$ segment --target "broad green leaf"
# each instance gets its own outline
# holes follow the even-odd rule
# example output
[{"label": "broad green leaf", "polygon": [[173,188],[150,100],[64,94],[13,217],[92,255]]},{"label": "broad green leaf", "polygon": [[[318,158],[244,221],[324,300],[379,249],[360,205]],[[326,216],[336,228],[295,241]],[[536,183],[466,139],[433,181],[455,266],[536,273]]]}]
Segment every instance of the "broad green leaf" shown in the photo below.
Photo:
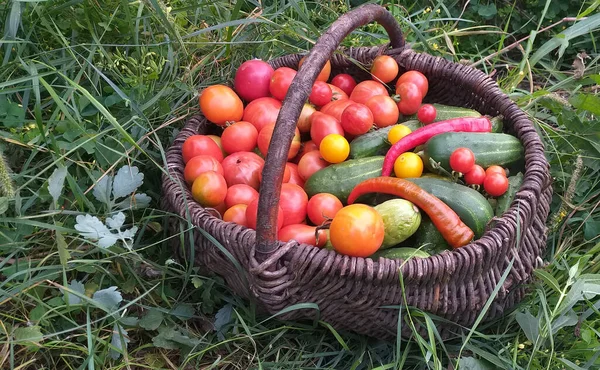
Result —
[{"label": "broad green leaf", "polygon": [[35,347],[39,346],[39,344],[43,339],[43,335],[40,326],[35,325],[35,326],[24,327],[20,327],[15,330],[13,334],[16,342],[20,345],[24,345],[30,347]]},{"label": "broad green leaf", "polygon": [[213,324],[218,335],[221,340],[224,340],[223,333],[223,327],[228,324],[231,320],[233,306],[229,303],[228,303],[219,309],[215,316],[215,320]]},{"label": "broad green leaf", "polygon": [[584,236],[585,240],[591,240],[598,237],[599,234],[600,236],[600,221],[592,220],[594,219],[590,219],[585,222],[584,227]]},{"label": "broad green leaf", "polygon": [[552,333],[555,334],[562,328],[568,326],[572,326],[576,325],[578,321],[578,316],[572,309],[565,314],[563,314],[557,318],[552,322]]},{"label": "broad green leaf", "polygon": [[8,209],[9,203],[9,201],[7,197],[0,197],[0,215],[5,213]]},{"label": "broad green leaf", "polygon": [[593,94],[585,94],[581,93],[575,95],[569,99],[569,103],[571,103],[575,108],[585,110],[597,115],[600,115],[600,96]]},{"label": "broad green leaf", "polygon": [[81,298],[77,295],[71,292],[75,292],[81,295],[85,295],[85,285],[77,280],[72,280],[66,287],[71,291],[63,290],[64,301],[69,303],[71,305],[76,305],[81,303]]},{"label": "broad green leaf", "polygon": [[493,368],[486,362],[482,360],[471,357],[461,357],[459,361],[458,362],[458,368],[462,370],[492,370]]},{"label": "broad green leaf", "polygon": [[193,338],[191,338],[179,328],[176,328],[172,326],[167,327],[163,326],[158,328],[159,334],[153,338],[153,343],[156,347],[168,349],[178,349],[182,347],[192,347],[196,346],[200,344],[200,340]]},{"label": "broad green leaf", "polygon": [[539,269],[534,271],[534,273],[537,277],[541,279],[556,292],[560,293],[561,289],[557,280],[550,274],[544,270]]},{"label": "broad green leaf", "polygon": [[143,184],[144,174],[140,173],[137,167],[132,167],[125,165],[119,169],[113,181],[113,195],[115,199],[117,199],[128,195],[134,192],[137,188]]},{"label": "broad green leaf", "polygon": [[110,357],[115,360],[121,357],[121,355],[126,353],[127,349],[127,345],[130,341],[128,337],[127,338],[127,333],[125,329],[116,322],[113,327],[113,331],[111,341]]},{"label": "broad green leaf", "polygon": [[525,313],[519,311],[516,315],[516,319],[527,338],[532,342],[535,342],[539,335],[539,325],[540,321],[539,318],[535,317],[527,310]]},{"label": "broad green leaf", "polygon": [[163,320],[163,313],[156,309],[150,309],[145,316],[141,318],[139,322],[139,326],[147,330],[155,330],[159,327]]},{"label": "broad green leaf", "polygon": [[170,314],[175,316],[181,320],[187,320],[193,317],[195,313],[195,310],[191,305],[187,304],[180,304],[173,308],[170,312]]},{"label": "broad green leaf", "polygon": [[484,18],[488,19],[492,18],[497,14],[497,10],[496,5],[492,2],[487,5],[483,5],[481,4],[479,5],[478,14]]},{"label": "broad green leaf", "polygon": [[109,313],[115,310],[123,299],[121,293],[117,291],[117,286],[111,286],[111,287],[97,291],[93,294],[92,299],[97,305],[105,311]]}]

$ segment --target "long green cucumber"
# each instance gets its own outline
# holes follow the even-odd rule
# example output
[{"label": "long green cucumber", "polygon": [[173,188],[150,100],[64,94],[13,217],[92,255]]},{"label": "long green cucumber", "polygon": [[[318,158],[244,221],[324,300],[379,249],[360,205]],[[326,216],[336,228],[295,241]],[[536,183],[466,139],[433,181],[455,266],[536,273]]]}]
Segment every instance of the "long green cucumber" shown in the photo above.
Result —
[{"label": "long green cucumber", "polygon": [[[370,157],[372,156],[385,155],[391,146],[387,138],[390,130],[397,125],[392,125],[372,131],[357,137],[350,143],[350,152],[349,157],[355,159]],[[413,131],[423,126],[418,120],[412,120],[402,123]]]},{"label": "long green cucumber", "polygon": [[437,135],[428,140],[424,149],[424,159],[425,165],[431,169],[430,159],[438,163],[447,171],[451,171],[449,160],[451,154],[457,149],[463,147],[469,148],[475,155],[476,164],[486,168],[492,165],[509,166],[517,162],[523,158],[524,152],[523,146],[517,138],[511,135],[502,133],[479,133],[457,132],[449,132]]},{"label": "long green cucumber", "polygon": [[318,171],[311,176],[305,183],[304,188],[310,198],[317,193],[329,193],[334,195],[345,204],[350,193],[357,184],[365,180],[381,176],[382,167],[384,158],[383,156],[375,156],[373,157],[349,160],[338,164],[333,164]]},{"label": "long green cucumber", "polygon": [[497,203],[495,212],[496,216],[500,216],[507,211],[515,197],[516,193],[520,187],[523,181],[523,174],[520,172],[515,175],[508,178],[509,182],[509,186],[507,190],[504,194],[497,198]]},{"label": "long green cucumber", "polygon": [[373,254],[369,258],[373,259],[377,259],[380,257],[392,259],[401,259],[406,260],[413,257],[422,258],[426,258],[431,255],[425,251],[414,248],[404,247],[398,247],[400,248],[395,248],[380,250]]},{"label": "long green cucumber", "polygon": [[413,182],[427,192],[433,195],[449,206],[474,233],[476,238],[480,237],[484,232],[487,224],[494,215],[493,209],[485,197],[475,190],[466,186],[451,182],[434,178],[408,178],[407,180]]},{"label": "long green cucumber", "polygon": [[[472,109],[465,108],[434,103],[432,104],[436,109],[436,116],[433,122],[437,122],[455,118],[468,117],[481,117],[481,113],[480,113]],[[400,121],[416,120],[418,115],[414,114],[415,115],[404,116]]]}]

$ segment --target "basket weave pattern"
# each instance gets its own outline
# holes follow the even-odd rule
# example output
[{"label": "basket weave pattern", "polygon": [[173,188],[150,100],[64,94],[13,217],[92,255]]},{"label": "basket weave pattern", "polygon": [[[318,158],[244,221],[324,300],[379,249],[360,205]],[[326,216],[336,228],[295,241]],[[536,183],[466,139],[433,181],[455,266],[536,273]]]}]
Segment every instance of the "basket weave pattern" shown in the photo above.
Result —
[{"label": "basket weave pattern", "polygon": [[[540,265],[546,244],[546,222],[552,193],[548,164],[544,156],[543,145],[534,127],[527,117],[499,88],[495,82],[478,70],[406,48],[390,49],[386,46],[346,49],[331,57],[332,74],[349,73],[360,81],[371,77],[350,59],[368,66],[378,54],[392,55],[402,70],[418,70],[428,78],[430,85],[426,101],[475,109],[483,114],[503,116],[505,130],[520,139],[525,149],[525,167],[524,180],[509,210],[503,215],[492,220],[483,236],[467,246],[423,259],[400,260],[347,257],[335,252],[293,242],[278,243],[276,249],[264,258],[256,258],[257,232],[235,224],[223,222],[210,211],[195,203],[183,177],[184,164],[181,153],[182,144],[190,135],[215,133],[215,126],[199,115],[190,118],[167,152],[167,175],[163,175],[162,207],[178,216],[170,219],[170,228],[174,234],[193,226],[193,246],[187,233],[182,247],[178,239],[175,251],[180,259],[194,262],[209,271],[221,275],[236,294],[246,298],[255,297],[261,308],[273,314],[294,304],[309,302],[318,304],[320,318],[338,328],[386,339],[396,334],[398,323],[398,309],[391,307],[403,304],[403,292],[409,305],[442,317],[459,325],[469,326],[474,322],[506,269],[511,270],[486,314],[486,319],[497,318],[521,299],[534,268]],[[296,69],[302,55],[287,55],[268,62],[275,68],[286,66]],[[312,317],[317,314],[314,310],[294,310],[279,317],[290,320]],[[218,241],[228,253],[211,242],[197,228],[201,229]],[[403,325],[403,333],[409,333],[408,325]]]}]

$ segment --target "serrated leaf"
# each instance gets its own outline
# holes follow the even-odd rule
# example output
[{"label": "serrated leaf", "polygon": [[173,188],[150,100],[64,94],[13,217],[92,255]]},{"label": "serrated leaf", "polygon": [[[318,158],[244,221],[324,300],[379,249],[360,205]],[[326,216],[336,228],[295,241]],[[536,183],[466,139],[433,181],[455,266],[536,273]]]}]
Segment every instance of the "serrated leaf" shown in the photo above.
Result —
[{"label": "serrated leaf", "polygon": [[127,197],[116,205],[116,209],[140,209],[148,207],[152,199],[152,198],[144,193],[136,193],[135,195]]},{"label": "serrated leaf", "polygon": [[115,244],[118,239],[116,235],[110,232],[109,230],[97,217],[87,214],[84,216],[79,214],[76,218],[77,223],[75,225],[75,229],[79,231],[82,236],[87,239],[98,241],[98,245],[103,248],[107,248]]},{"label": "serrated leaf", "polygon": [[99,180],[94,187],[93,192],[94,197],[98,200],[106,204],[110,204],[110,194],[112,190],[112,176],[106,175]]},{"label": "serrated leaf", "polygon": [[4,214],[8,209],[9,203],[9,201],[7,197],[0,197],[0,215]]},{"label": "serrated leaf", "polygon": [[139,326],[147,330],[155,330],[159,327],[163,320],[163,314],[160,310],[152,309],[147,312],[147,313],[139,322]]},{"label": "serrated leaf", "polygon": [[[78,293],[81,295],[85,295],[85,285],[77,280],[73,280],[66,286],[70,291]],[[68,301],[70,305],[76,305],[81,303],[81,298],[75,294],[65,290],[63,291],[64,301],[66,302]]]},{"label": "serrated leaf", "polygon": [[124,224],[125,219],[125,215],[121,212],[117,214],[111,218],[112,217],[107,217],[105,223],[106,221],[106,225],[112,229],[120,229],[123,224]]},{"label": "serrated leaf", "polygon": [[13,334],[16,342],[21,345],[39,345],[39,342],[43,339],[43,335],[40,327],[36,325],[37,326],[20,327],[15,330]]},{"label": "serrated leaf", "polygon": [[539,318],[535,317],[527,310],[526,312],[518,312],[516,315],[516,319],[527,338],[532,342],[536,342],[535,341],[539,335]]},{"label": "serrated leaf", "polygon": [[195,313],[194,309],[191,305],[187,304],[180,304],[171,310],[170,314],[175,316],[181,320],[187,320],[193,317]]},{"label": "serrated leaf", "polygon": [[111,286],[111,287],[97,291],[93,294],[92,298],[98,305],[102,309],[109,313],[116,309],[120,303],[123,299],[121,293],[117,291],[117,286]]},{"label": "serrated leaf", "polygon": [[120,168],[113,181],[113,195],[115,199],[117,199],[128,195],[134,192],[137,188],[143,184],[144,174],[140,173],[138,167],[126,165]]},{"label": "serrated leaf", "polygon": [[223,327],[228,324],[231,320],[232,313],[233,307],[229,302],[226,305],[219,309],[215,316],[215,320],[213,324],[218,335],[222,341],[223,337]]},{"label": "serrated leaf", "polygon": [[58,200],[58,199],[62,193],[63,188],[65,179],[67,174],[67,168],[63,166],[58,166],[53,172],[48,179],[48,190],[53,199],[55,204]]},{"label": "serrated leaf", "polygon": [[127,335],[126,330],[117,323],[115,323],[113,328],[113,332],[111,340],[110,357],[115,360],[119,358],[122,354],[126,353],[127,349],[127,345],[130,341]]}]

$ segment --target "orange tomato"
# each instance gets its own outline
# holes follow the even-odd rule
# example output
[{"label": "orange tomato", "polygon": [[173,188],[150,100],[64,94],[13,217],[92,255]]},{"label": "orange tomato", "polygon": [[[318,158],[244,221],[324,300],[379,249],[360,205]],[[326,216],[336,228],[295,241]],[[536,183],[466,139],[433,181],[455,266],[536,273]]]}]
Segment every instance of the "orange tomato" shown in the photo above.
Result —
[{"label": "orange tomato", "polygon": [[243,103],[236,93],[230,88],[224,85],[212,85],[203,90],[199,98],[200,108],[203,114],[209,121],[221,126],[225,125],[228,121],[240,121],[243,115],[244,109]]},{"label": "orange tomato", "polygon": [[330,240],[334,248],[338,253],[355,257],[368,257],[377,251],[380,247],[384,238],[384,224],[381,215],[372,207],[362,204],[353,204],[345,207],[338,211],[333,220],[330,226]]},{"label": "orange tomato", "polygon": [[194,181],[192,185],[192,196],[199,204],[205,207],[214,207],[224,202],[227,192],[227,185],[223,176],[214,171],[208,171],[200,174]]},{"label": "orange tomato", "polygon": [[380,55],[374,59],[373,64],[371,68],[371,73],[374,80],[378,80],[383,83],[387,83],[392,81],[398,75],[399,69],[397,62],[391,57],[386,55]]},{"label": "orange tomato", "polygon": [[245,226],[247,227],[246,213],[247,205],[245,204],[236,204],[228,209],[223,216],[223,221],[228,222],[233,222],[239,225]]},{"label": "orange tomato", "polygon": [[[317,78],[317,81],[322,81],[326,82],[329,78],[331,71],[331,64],[329,60],[328,60],[319,74]],[[306,57],[307,56],[303,57],[302,57],[299,63],[298,68],[299,70],[302,65]]]}]

